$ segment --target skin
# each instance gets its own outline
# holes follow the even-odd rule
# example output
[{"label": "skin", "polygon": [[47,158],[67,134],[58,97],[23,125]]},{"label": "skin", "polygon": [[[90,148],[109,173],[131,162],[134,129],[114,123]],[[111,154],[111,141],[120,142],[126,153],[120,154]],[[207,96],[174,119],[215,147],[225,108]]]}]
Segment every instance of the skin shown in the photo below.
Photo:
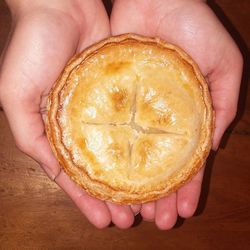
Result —
[{"label": "skin", "polygon": [[148,221],[154,221],[160,229],[169,229],[173,227],[176,221],[177,215],[187,218],[192,216],[198,203],[203,173],[203,168],[192,181],[170,196],[157,201],[141,205],[123,206],[97,200],[75,185],[60,168],[50,148],[44,129],[44,120],[46,116],[46,110],[45,106],[48,94],[58,76],[71,56],[92,44],[108,36],[130,32],[152,36],[159,36],[170,42],[178,45],[188,52],[197,62],[208,81],[216,114],[216,121],[213,148],[217,149],[221,138],[226,128],[234,118],[237,108],[237,104],[242,68],[242,58],[238,49],[228,34],[212,12],[202,0],[115,0],[110,22],[102,4],[100,0],[85,1],[77,0],[53,0],[49,1],[35,0],[7,0],[12,13],[13,21],[11,34],[1,59],[0,82],[0,102],[6,114],[18,148],[38,162],[49,176],[65,191],[91,223],[98,228],[105,228],[112,222],[118,227],[124,229],[130,227],[134,221],[134,215],[140,212],[144,219]]}]

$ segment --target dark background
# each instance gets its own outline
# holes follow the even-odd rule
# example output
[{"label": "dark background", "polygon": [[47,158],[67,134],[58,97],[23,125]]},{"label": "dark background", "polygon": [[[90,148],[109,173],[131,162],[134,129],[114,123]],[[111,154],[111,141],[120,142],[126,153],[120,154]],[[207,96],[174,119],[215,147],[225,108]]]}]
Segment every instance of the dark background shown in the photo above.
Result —
[{"label": "dark background", "polygon": [[[208,2],[237,42],[244,56],[245,66],[240,96],[239,109],[236,120],[224,136],[222,145],[217,154],[211,153],[207,165],[200,204],[196,214],[193,218],[184,221],[179,219],[175,228],[170,231],[159,231],[153,223],[143,222],[138,215],[135,226],[128,230],[120,230],[112,226],[103,230],[98,230],[87,221],[80,213],[69,198],[52,182],[46,176],[36,163],[17,150],[8,126],[4,113],[0,109],[0,249],[99,249],[203,249],[250,249],[250,91],[248,86],[250,65],[249,60],[250,34],[250,0],[220,0]],[[3,48],[10,28],[10,14],[3,0],[0,0],[0,52]],[[106,0],[106,5],[110,7]]]}]

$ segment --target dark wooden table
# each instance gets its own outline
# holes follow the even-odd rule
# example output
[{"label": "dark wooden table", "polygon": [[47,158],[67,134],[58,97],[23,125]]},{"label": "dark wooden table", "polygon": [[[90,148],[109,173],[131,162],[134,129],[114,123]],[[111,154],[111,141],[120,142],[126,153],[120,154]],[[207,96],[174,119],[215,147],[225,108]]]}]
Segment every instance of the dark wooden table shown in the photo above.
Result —
[{"label": "dark wooden table", "polygon": [[[159,231],[153,223],[141,221],[138,217],[134,227],[125,231],[112,227],[102,230],[98,230],[87,221],[75,207],[70,199],[52,182],[46,176],[36,163],[21,153],[16,148],[3,111],[0,111],[0,249],[128,249],[242,249],[250,249],[250,91],[248,87],[250,66],[248,56],[248,50],[250,46],[250,0],[217,0],[212,6],[238,43],[245,57],[245,70],[241,90],[239,110],[237,118],[224,137],[222,146],[217,154],[211,154],[206,170],[201,200],[196,215],[192,218],[184,221],[180,219],[174,229],[170,231]],[[9,12],[4,2],[0,0],[0,50],[1,52],[10,27],[10,17]]]}]

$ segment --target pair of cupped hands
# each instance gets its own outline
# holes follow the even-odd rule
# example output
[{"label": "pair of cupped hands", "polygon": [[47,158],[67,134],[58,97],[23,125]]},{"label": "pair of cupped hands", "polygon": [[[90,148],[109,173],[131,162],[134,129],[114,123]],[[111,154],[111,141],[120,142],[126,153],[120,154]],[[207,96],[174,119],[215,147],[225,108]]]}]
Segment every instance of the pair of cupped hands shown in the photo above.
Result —
[{"label": "pair of cupped hands", "polygon": [[97,199],[90,196],[82,189],[73,183],[67,175],[62,171],[52,152],[45,134],[44,121],[46,117],[46,100],[50,90],[69,59],[75,54],[96,42],[109,36],[125,33],[135,33],[147,36],[157,36],[184,49],[198,64],[209,85],[216,117],[212,149],[216,150],[224,132],[235,116],[237,107],[243,60],[239,50],[230,36],[212,11],[203,0],[118,0],[114,1],[110,19],[101,0],[53,0],[49,1],[37,0],[6,0],[12,14],[12,28],[4,51],[1,58],[0,85],[0,101],[7,117],[17,145],[19,149],[37,161],[51,178],[66,192],[89,221],[98,228],[105,228],[112,222],[119,228],[128,228],[133,225],[135,215],[140,213],[144,220],[153,221],[161,229],[170,229],[175,225],[178,215],[184,218],[190,217],[194,214],[199,200],[204,168],[187,184],[171,195],[156,201],[144,204],[130,205],[119,205]]}]

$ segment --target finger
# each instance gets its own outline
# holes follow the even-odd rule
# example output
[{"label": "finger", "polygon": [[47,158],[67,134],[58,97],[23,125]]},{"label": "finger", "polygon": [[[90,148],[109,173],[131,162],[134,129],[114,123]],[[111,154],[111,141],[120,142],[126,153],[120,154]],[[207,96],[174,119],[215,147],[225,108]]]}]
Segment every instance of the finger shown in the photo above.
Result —
[{"label": "finger", "polygon": [[147,202],[149,203],[142,204],[141,211],[141,215],[145,221],[152,221],[150,222],[154,221],[155,217],[155,202]]},{"label": "finger", "polygon": [[174,193],[169,196],[159,199],[161,200],[156,201],[156,205],[155,222],[158,228],[162,230],[166,230],[170,229],[175,225],[177,218],[176,193]]},{"label": "finger", "polygon": [[135,216],[140,213],[140,212],[142,205],[140,204],[135,204],[137,205],[132,205],[130,206]]},{"label": "finger", "polygon": [[62,171],[61,172],[58,176],[55,181],[69,196],[74,202],[80,210],[93,225],[100,229],[106,227],[110,224],[111,220],[111,216],[109,210],[104,201],[101,201],[87,194],[83,189],[78,186]]},{"label": "finger", "polygon": [[215,129],[213,139],[213,143],[212,148],[215,152],[219,147],[219,145],[224,133],[228,127],[234,119],[236,115],[236,110],[237,104],[234,105],[236,105],[234,108],[226,110],[219,110],[217,109],[215,113],[216,118],[215,123]]},{"label": "finger", "polygon": [[[74,32],[71,30],[67,33],[55,27],[51,24],[54,19],[50,20],[47,16],[37,16],[28,18],[21,19],[16,26],[11,39],[5,53],[0,74],[0,97],[3,108],[7,117],[18,148],[22,151],[30,156],[41,164],[52,179],[58,174],[60,168],[51,150],[45,134],[43,121],[40,112],[40,107],[41,97],[44,91],[49,89],[61,71],[68,58],[74,51],[76,46],[70,39],[78,40],[74,36]],[[66,40],[65,43],[57,44],[55,51],[52,43],[53,39],[48,39],[48,34],[51,35],[55,31],[71,38]],[[51,27],[50,32],[46,27]]]},{"label": "finger", "polygon": [[54,156],[49,144],[49,143],[45,134],[43,122],[39,111],[35,111],[36,107],[30,107],[30,110],[24,108],[21,104],[15,105],[13,101],[13,106],[16,109],[8,110],[12,108],[4,105],[4,109],[7,115],[11,129],[15,138],[16,144],[19,149],[23,152],[27,154],[35,160],[40,164],[51,179],[53,179],[59,174],[60,168],[58,162]]},{"label": "finger", "polygon": [[222,64],[217,67],[216,70],[209,75],[208,80],[210,84],[210,89],[214,107],[215,113],[215,130],[213,140],[213,149],[217,150],[221,139],[225,131],[235,117],[237,110],[238,99],[242,74],[243,64],[243,60],[241,55],[239,51],[234,44],[232,45],[227,60],[223,61]]},{"label": "finger", "polygon": [[177,207],[178,213],[181,217],[186,218],[192,217],[197,208],[198,203],[200,195],[202,182],[204,171],[204,166],[198,173],[190,182],[186,184],[177,191]]},{"label": "finger", "polygon": [[107,205],[110,211],[112,219],[112,221],[117,227],[121,229],[126,229],[133,225],[134,220],[134,216],[133,212],[130,207],[131,206],[122,205],[118,205],[110,202],[106,202]]}]

